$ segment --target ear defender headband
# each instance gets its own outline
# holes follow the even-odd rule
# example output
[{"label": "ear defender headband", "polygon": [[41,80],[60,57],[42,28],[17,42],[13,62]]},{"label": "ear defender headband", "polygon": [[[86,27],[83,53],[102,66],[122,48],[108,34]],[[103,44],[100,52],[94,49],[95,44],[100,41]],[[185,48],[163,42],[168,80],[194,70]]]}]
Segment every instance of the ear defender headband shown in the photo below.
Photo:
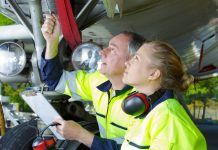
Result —
[{"label": "ear defender headband", "polygon": [[147,100],[147,96],[145,94],[139,93],[134,93],[130,95],[126,98],[125,99],[122,103],[122,108],[124,112],[130,115],[137,116],[142,116],[140,115],[144,114],[149,111],[150,105],[149,101]]}]

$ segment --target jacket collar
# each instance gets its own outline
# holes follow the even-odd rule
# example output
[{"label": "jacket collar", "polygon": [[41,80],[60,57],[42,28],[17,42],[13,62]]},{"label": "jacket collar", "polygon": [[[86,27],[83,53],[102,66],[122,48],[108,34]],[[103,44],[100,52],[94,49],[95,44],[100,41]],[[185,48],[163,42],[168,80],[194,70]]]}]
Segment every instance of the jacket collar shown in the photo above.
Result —
[{"label": "jacket collar", "polygon": [[173,92],[172,90],[165,89],[161,89],[157,91],[153,94],[149,96],[148,97],[149,100],[151,104],[151,109],[155,109],[153,108],[155,107],[162,102],[170,98],[173,98],[174,97]]},{"label": "jacket collar", "polygon": [[[97,89],[103,92],[106,92],[110,90],[112,86],[112,84],[108,79],[107,81],[97,86]],[[115,90],[115,92],[116,96],[120,95],[133,88],[132,86],[126,85],[125,85],[123,89],[119,90]]]}]

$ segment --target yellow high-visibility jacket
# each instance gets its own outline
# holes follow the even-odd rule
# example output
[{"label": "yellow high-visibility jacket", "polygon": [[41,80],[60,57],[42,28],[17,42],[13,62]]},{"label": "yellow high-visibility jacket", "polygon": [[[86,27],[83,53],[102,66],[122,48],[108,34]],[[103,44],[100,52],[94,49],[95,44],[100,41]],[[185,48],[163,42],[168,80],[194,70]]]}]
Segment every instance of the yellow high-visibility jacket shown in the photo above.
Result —
[{"label": "yellow high-visibility jacket", "polygon": [[121,90],[113,92],[111,83],[105,76],[98,72],[90,73],[84,71],[78,70],[80,71],[68,72],[64,71],[58,84],[55,90],[59,92],[67,94],[75,98],[87,100],[92,100],[95,110],[101,137],[115,140],[119,144],[123,143],[125,134],[129,125],[131,116],[127,115],[122,109],[121,106],[122,102],[128,94],[134,91],[133,87],[127,86]]},{"label": "yellow high-visibility jacket", "polygon": [[163,102],[159,104],[153,109],[149,112],[147,116],[143,118],[134,118],[133,124],[129,127],[125,137],[125,141],[122,145],[121,150],[145,150],[149,149],[154,150],[206,150],[207,148],[205,138],[190,118],[184,109],[176,99],[168,99]]}]

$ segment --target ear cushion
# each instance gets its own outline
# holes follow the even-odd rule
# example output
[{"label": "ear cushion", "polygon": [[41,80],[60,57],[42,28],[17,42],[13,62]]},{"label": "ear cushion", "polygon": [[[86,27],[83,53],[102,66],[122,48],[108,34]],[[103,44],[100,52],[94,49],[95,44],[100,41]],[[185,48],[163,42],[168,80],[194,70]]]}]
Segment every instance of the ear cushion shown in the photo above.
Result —
[{"label": "ear cushion", "polygon": [[139,116],[145,113],[146,112],[148,112],[150,105],[146,95],[141,93],[134,93],[130,95],[122,102],[122,108],[124,112],[130,115],[137,116]]}]

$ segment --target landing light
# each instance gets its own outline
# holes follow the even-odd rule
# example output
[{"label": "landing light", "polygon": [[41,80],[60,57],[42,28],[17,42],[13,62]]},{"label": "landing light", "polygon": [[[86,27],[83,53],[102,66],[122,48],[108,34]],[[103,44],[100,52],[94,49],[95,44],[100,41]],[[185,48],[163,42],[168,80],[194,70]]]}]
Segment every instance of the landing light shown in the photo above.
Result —
[{"label": "landing light", "polygon": [[0,45],[0,74],[6,76],[14,76],[18,74],[22,71],[25,66],[26,62],[26,55],[24,49],[16,43],[12,42],[5,42]]},{"label": "landing light", "polygon": [[76,48],[73,53],[71,58],[73,65],[75,68],[76,69],[85,70],[89,72],[93,72],[97,70],[98,66],[98,63],[100,59],[100,54],[101,48],[97,44],[90,42],[86,42],[88,43],[83,43]]}]

